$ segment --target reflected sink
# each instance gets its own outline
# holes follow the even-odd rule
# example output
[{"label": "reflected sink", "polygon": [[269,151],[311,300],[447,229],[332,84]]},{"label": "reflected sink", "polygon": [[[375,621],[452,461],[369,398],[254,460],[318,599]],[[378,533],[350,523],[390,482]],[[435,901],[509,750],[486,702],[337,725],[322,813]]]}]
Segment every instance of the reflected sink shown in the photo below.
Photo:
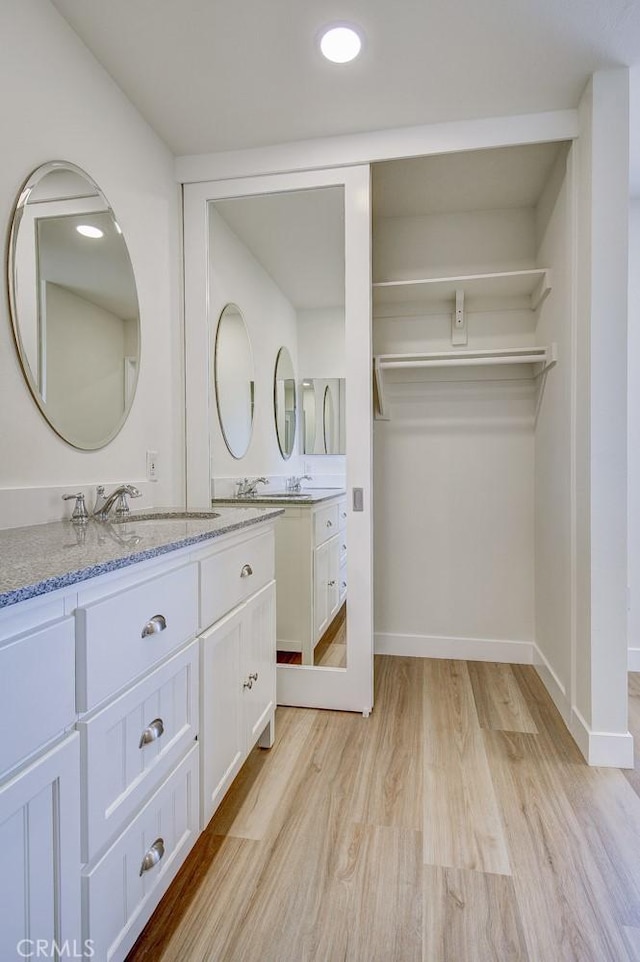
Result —
[{"label": "reflected sink", "polygon": [[114,523],[118,523],[150,521],[168,520],[172,521],[181,520],[185,521],[192,520],[211,520],[220,517],[219,513],[212,511],[173,511],[169,510],[163,510],[143,512],[133,512],[128,516],[123,518],[115,517],[111,519]]}]

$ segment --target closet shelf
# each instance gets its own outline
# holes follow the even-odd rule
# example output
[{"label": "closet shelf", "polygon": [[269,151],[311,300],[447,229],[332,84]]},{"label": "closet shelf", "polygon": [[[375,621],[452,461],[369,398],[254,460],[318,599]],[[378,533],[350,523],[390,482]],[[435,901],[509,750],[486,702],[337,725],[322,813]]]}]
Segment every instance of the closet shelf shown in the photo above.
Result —
[{"label": "closet shelf", "polygon": [[[458,350],[424,353],[417,352],[402,354],[392,354],[376,355],[374,359],[374,371],[377,400],[377,418],[387,419],[385,372],[392,371],[422,371],[426,382],[429,369],[448,368],[474,368],[505,365],[529,365],[528,369],[520,376],[524,378],[537,378],[546,373],[557,361],[557,347],[555,343],[544,347],[528,347],[473,351],[466,350],[462,351]],[[472,375],[464,379],[474,380]]]},{"label": "closet shelf", "polygon": [[455,300],[456,292],[462,291],[466,297],[501,298],[529,296],[532,311],[538,307],[551,290],[550,270],[546,268],[524,270],[395,281],[376,282],[372,284],[374,306],[437,302],[450,299]]}]

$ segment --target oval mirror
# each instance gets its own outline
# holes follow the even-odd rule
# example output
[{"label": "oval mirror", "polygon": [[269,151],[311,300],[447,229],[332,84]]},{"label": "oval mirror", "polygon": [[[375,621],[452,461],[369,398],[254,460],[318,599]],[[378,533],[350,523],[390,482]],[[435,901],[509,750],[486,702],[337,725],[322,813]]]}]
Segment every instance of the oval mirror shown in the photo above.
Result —
[{"label": "oval mirror", "polygon": [[284,459],[290,458],[294,445],[296,430],[296,386],[294,369],[290,354],[286,347],[282,347],[279,351],[277,357],[274,376],[274,413],[277,437],[280,451]]},{"label": "oval mirror", "polygon": [[252,351],[248,330],[242,313],[237,305],[229,303],[222,310],[218,323],[214,353],[214,378],[216,401],[221,430],[227,447],[234,458],[239,459],[245,455],[249,446],[253,426],[255,381]]},{"label": "oval mirror", "polygon": [[121,429],[132,405],[137,381],[140,355],[140,319],[135,279],[126,243],[111,207],[96,183],[81,169],[70,163],[54,161],[39,167],[26,181],[14,209],[9,242],[8,273],[10,308],[13,332],[22,370],[32,396],[54,432],[74,447],[90,451],[105,446]]},{"label": "oval mirror", "polygon": [[333,453],[335,446],[334,436],[335,434],[335,415],[333,395],[330,384],[327,384],[324,394],[323,409],[323,429],[325,453]]}]

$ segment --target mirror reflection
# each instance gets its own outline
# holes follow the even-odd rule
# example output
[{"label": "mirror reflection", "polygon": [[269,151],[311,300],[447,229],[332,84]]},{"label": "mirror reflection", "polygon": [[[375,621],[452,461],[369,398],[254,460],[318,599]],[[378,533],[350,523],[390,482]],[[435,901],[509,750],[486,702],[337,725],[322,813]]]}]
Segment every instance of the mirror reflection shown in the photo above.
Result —
[{"label": "mirror reflection", "polygon": [[274,413],[278,443],[283,458],[290,459],[293,450],[296,432],[296,387],[295,374],[291,357],[287,348],[283,347],[278,351],[274,375]]},{"label": "mirror reflection", "polygon": [[242,458],[247,452],[251,438],[254,416],[255,373],[250,338],[244,318],[238,306],[230,303],[225,306],[220,315],[216,335],[214,357],[214,379],[217,407],[222,433],[229,452],[237,459]]},{"label": "mirror reflection", "polygon": [[345,407],[345,388],[346,382],[344,378],[307,378],[302,381],[302,441],[304,453],[308,455],[342,455],[346,454]]},{"label": "mirror reflection", "polygon": [[140,319],[135,279],[123,233],[104,195],[90,177],[75,165],[54,161],[37,169],[26,182],[17,202],[12,223],[9,250],[9,290],[13,332],[24,375],[32,395],[51,427],[67,442],[80,449],[96,449],[108,443],[122,427],[132,404],[137,380],[140,349]]},{"label": "mirror reflection", "polygon": [[[284,513],[276,522],[275,539],[277,595],[276,610],[278,663],[309,668],[346,668],[348,655],[346,623],[347,569],[344,421],[345,321],[344,188],[330,187],[209,201],[209,288],[214,319],[228,300],[240,305],[250,323],[255,375],[229,354],[223,363],[230,381],[246,383],[255,376],[256,409],[250,448],[240,463],[231,463],[214,422],[210,436],[211,486],[214,496],[226,501],[238,491],[238,482],[256,482],[255,501],[275,496]],[[222,414],[229,451],[245,451],[249,416],[245,416],[245,444],[229,446],[227,419]],[[296,379],[296,371],[308,375],[310,389]],[[247,398],[235,400],[235,408],[248,410]],[[302,435],[313,430],[313,443]],[[308,415],[312,402],[318,417]],[[343,452],[328,460],[327,452]]]}]

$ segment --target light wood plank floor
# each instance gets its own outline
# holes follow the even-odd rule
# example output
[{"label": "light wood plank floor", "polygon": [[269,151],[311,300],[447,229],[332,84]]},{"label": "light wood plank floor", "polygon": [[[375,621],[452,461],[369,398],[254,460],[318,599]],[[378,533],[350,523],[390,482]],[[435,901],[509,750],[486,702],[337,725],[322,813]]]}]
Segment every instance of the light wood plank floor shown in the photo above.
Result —
[{"label": "light wood plank floor", "polygon": [[[276,746],[269,751],[255,750],[130,955],[128,962],[504,962],[636,962],[640,959],[640,773],[587,767],[532,667],[376,657],[376,707],[371,717],[312,710],[278,709]],[[640,676],[630,676],[630,727],[640,742]]]}]

